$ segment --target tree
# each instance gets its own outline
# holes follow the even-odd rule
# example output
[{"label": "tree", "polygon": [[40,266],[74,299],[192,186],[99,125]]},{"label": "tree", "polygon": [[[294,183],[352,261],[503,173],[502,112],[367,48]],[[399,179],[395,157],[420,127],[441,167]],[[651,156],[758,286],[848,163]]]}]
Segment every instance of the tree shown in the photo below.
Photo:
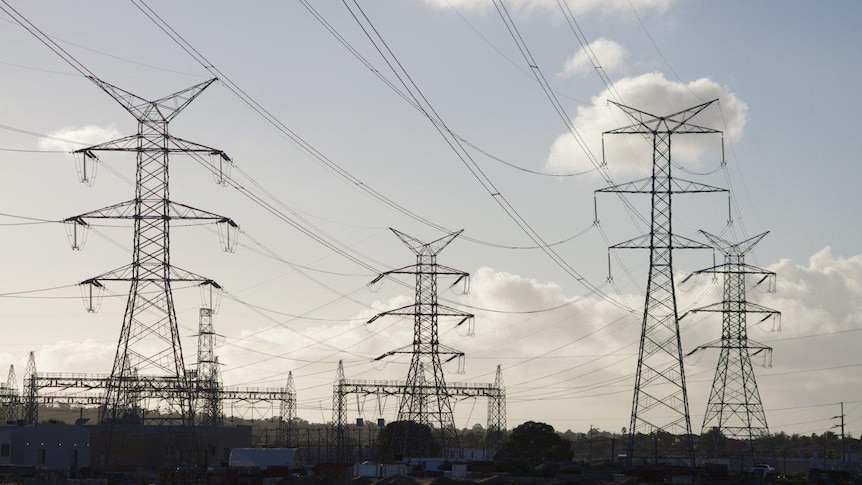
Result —
[{"label": "tree", "polygon": [[395,421],[386,425],[378,434],[378,452],[382,462],[388,462],[399,461],[405,457],[430,457],[438,455],[441,451],[439,441],[435,438],[432,430],[429,426],[412,421]]},{"label": "tree", "polygon": [[528,421],[513,429],[507,440],[506,459],[511,460],[525,460],[532,469],[540,464],[551,461],[558,461],[571,460],[573,455],[571,443],[558,435],[552,426],[541,422]]}]

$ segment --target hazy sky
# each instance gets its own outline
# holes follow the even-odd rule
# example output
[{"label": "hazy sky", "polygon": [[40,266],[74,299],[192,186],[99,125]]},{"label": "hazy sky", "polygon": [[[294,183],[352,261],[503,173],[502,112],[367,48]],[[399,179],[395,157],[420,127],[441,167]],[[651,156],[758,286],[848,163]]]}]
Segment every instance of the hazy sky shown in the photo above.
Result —
[{"label": "hazy sky", "polygon": [[[830,430],[843,400],[848,433],[862,433],[859,344],[862,327],[862,235],[858,227],[861,140],[851,119],[862,106],[854,91],[859,77],[862,6],[855,2],[640,0],[567,2],[589,49],[585,51],[555,0],[507,0],[505,6],[534,60],[527,62],[490,0],[360,1],[359,5],[435,112],[466,149],[459,155],[426,117],[375,74],[405,91],[342,2],[313,2],[318,13],[356,54],[350,51],[299,2],[152,2],[147,4],[214,66],[226,82],[213,84],[170,125],[173,135],[226,151],[236,162],[232,179],[246,190],[216,186],[206,168],[190,158],[172,158],[171,199],[236,219],[244,233],[236,254],[222,254],[213,227],[177,227],[172,233],[172,263],[216,280],[228,291],[214,320],[226,385],[280,387],[293,370],[302,418],[318,421],[331,418],[331,384],[340,358],[350,379],[404,379],[407,359],[372,364],[370,359],[411,342],[412,321],[385,318],[365,327],[368,316],[412,301],[411,282],[387,280],[368,288],[376,272],[411,264],[415,258],[389,230],[390,226],[428,242],[445,234],[438,227],[465,232],[440,254],[439,262],[473,274],[469,296],[441,284],[442,298],[476,308],[475,336],[442,322],[441,343],[467,352],[466,369],[448,368],[448,381],[491,382],[501,363],[508,393],[508,423],[542,420],[560,429],[618,431],[629,424],[648,252],[629,249],[608,265],[607,246],[648,232],[648,196],[630,196],[631,212],[618,197],[593,193],[607,185],[563,121],[569,120],[596,161],[602,158],[602,132],[629,123],[609,98],[661,115],[719,97],[696,121],[724,132],[725,166],[720,136],[674,141],[675,176],[731,189],[730,204],[726,195],[684,195],[675,199],[675,232],[696,239],[700,229],[740,240],[770,230],[747,261],[778,272],[777,293],[753,287],[749,299],[782,311],[781,333],[751,317],[750,338],[775,347],[772,367],[755,369],[771,430],[808,434]],[[92,144],[135,133],[136,123],[120,106],[4,14],[0,19],[0,168],[2,252],[0,365],[14,364],[21,377],[29,350],[35,350],[39,372],[109,372],[128,288],[114,284],[97,315],[84,312],[75,284],[130,262],[131,227],[120,223],[93,229],[83,251],[70,251],[62,223],[36,223],[23,217],[54,221],[133,198],[134,159],[104,154],[94,187],[78,184],[70,150]],[[13,6],[97,76],[145,98],[156,99],[213,76],[130,2],[45,2],[14,2]],[[605,153],[610,177],[616,184],[648,175],[651,147],[640,137],[605,137]],[[717,358],[713,349],[685,360],[693,429],[699,432]],[[196,289],[175,291],[187,365],[194,364],[199,298]],[[720,282],[701,277],[678,287],[680,312],[720,300]],[[720,316],[696,316],[682,320],[684,352],[720,337]],[[567,272],[536,246],[500,207],[503,199],[540,235],[570,267]],[[396,403],[367,400],[350,404],[349,418],[394,418]],[[227,86],[228,79],[304,141],[294,142],[243,103]],[[710,251],[676,252],[677,278],[714,263]],[[459,427],[485,422],[485,403],[465,401],[455,405]],[[435,224],[438,229],[381,203],[369,190]],[[542,74],[554,91],[559,113],[533,75]],[[303,142],[327,158],[328,166],[302,148]],[[252,201],[248,193],[269,203],[269,211]],[[620,306],[590,292],[597,287]]]}]

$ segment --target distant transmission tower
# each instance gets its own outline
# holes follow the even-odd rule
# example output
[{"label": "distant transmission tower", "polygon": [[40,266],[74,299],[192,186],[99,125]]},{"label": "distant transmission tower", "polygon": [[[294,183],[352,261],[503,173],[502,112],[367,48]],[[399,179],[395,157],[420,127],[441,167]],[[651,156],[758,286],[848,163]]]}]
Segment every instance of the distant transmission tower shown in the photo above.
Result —
[{"label": "distant transmission tower", "polygon": [[284,397],[280,404],[280,411],[279,434],[280,446],[290,448],[298,446],[298,422],[296,404],[296,393],[294,379],[291,371],[289,371],[285,389]]},{"label": "distant transmission tower", "polygon": [[[391,229],[417,257],[416,264],[383,273],[373,280],[372,284],[389,275],[406,274],[415,275],[415,303],[381,313],[370,319],[369,323],[381,317],[391,315],[412,316],[414,321],[413,344],[382,354],[376,361],[395,354],[411,354],[411,361],[398,412],[398,421],[411,421],[430,426],[439,437],[443,456],[459,453],[460,447],[442,364],[453,359],[463,359],[464,353],[440,344],[438,334],[438,321],[440,317],[460,318],[459,326],[474,316],[453,308],[438,304],[438,276],[450,276],[456,279],[452,286],[467,278],[469,274],[452,268],[437,264],[436,257],[461,231],[455,232],[429,243],[422,242],[395,229]],[[422,443],[423,451],[430,452],[431,443]],[[426,383],[434,386],[432,392],[428,392]],[[431,378],[427,378],[425,374],[430,369]]]},{"label": "distant transmission tower", "polygon": [[778,319],[781,313],[746,300],[746,278],[752,275],[759,278],[758,284],[770,278],[770,290],[774,289],[775,272],[746,264],[745,255],[766,236],[766,232],[735,244],[714,235],[701,231],[714,247],[724,254],[724,264],[692,273],[697,274],[723,274],[723,301],[695,309],[689,312],[720,312],[722,316],[722,333],[720,339],[698,347],[690,353],[709,348],[721,349],[703,423],[702,435],[715,428],[726,437],[748,441],[751,458],[755,457],[755,443],[769,437],[767,422],[756,382],[751,359],[752,355],[763,357],[764,366],[771,366],[772,348],[748,339],[748,313],[761,314],[758,324],[770,318]]},{"label": "distant transmission tower", "polygon": [[[86,295],[95,295],[107,280],[130,282],[130,290],[117,349],[106,393],[106,400],[102,415],[103,421],[137,423],[147,418],[139,413],[141,397],[134,384],[137,375],[160,375],[170,378],[175,383],[162,389],[158,399],[167,412],[161,411],[158,420],[191,424],[193,420],[194,387],[185,369],[171,285],[178,282],[208,283],[212,281],[172,265],[170,258],[170,225],[175,220],[199,220],[221,223],[229,236],[222,240],[232,243],[236,224],[227,218],[172,201],[169,192],[169,155],[176,153],[214,156],[218,163],[231,161],[222,151],[177,138],[169,134],[168,123],[215,80],[210,80],[154,101],[149,101],[95,78],[89,78],[128,111],[138,122],[138,134],[74,151],[80,158],[82,167],[95,166],[98,151],[136,153],[135,199],[67,219],[74,243],[85,239],[79,236],[87,227],[86,219],[128,219],[133,221],[134,229],[133,257],[131,264],[83,282]],[[99,306],[89,299],[87,305],[92,312]],[[92,175],[94,170],[81,170]]]},{"label": "distant transmission tower", "polygon": [[198,423],[211,426],[219,426],[223,424],[222,386],[219,369],[219,363],[214,351],[217,336],[215,332],[212,320],[215,312],[215,305],[211,305],[199,309],[198,352],[196,373],[197,391],[195,396],[198,401]]},{"label": "distant transmission tower", "polygon": [[38,424],[38,400],[36,380],[36,366],[34,352],[30,351],[27,364],[25,368],[23,388],[23,398],[24,402],[23,409],[23,419],[26,424]]},{"label": "distant transmission tower", "polygon": [[651,136],[653,149],[652,176],[647,178],[602,189],[597,192],[630,193],[645,193],[651,195],[651,224],[650,233],[610,247],[614,249],[644,248],[650,250],[650,264],[640,342],[627,450],[627,459],[630,465],[637,451],[645,456],[644,450],[636,448],[636,442],[651,438],[656,444],[664,432],[682,437],[683,449],[676,453],[684,455],[690,465],[694,465],[694,452],[682,354],[673,273],[672,257],[674,249],[706,249],[708,246],[672,233],[672,200],[674,194],[725,191],[719,188],[671,177],[671,137],[676,134],[712,134],[720,131],[692,124],[690,120],[716,100],[665,116],[657,116],[610,101],[634,121],[632,125],[605,132],[605,134],[634,134]]},{"label": "distant transmission tower", "polygon": [[14,365],[10,365],[8,376],[5,386],[0,391],[0,403],[3,407],[3,423],[8,424],[15,424],[18,420],[20,404],[20,396],[18,392],[18,385]]}]

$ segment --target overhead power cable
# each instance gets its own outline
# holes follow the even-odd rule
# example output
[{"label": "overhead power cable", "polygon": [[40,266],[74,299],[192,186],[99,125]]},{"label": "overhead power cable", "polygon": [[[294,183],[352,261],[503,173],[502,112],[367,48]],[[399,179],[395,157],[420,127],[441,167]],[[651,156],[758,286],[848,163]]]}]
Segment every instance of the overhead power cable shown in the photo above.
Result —
[{"label": "overhead power cable", "polygon": [[[308,0],[300,0],[300,2],[319,23],[362,64],[401,98],[416,110],[423,112],[422,106],[414,100],[394,83],[385,76],[325,19]],[[505,160],[498,156],[491,153],[468,140],[464,137],[452,131],[452,135],[471,148],[493,160],[517,170],[536,175],[551,177],[575,177],[592,173],[596,169],[590,169],[583,171],[571,173],[549,173],[528,169]],[[439,120],[432,119],[432,123],[439,123]],[[440,127],[449,130],[444,125]],[[528,76],[530,75],[522,70]]]},{"label": "overhead power cable", "polygon": [[557,265],[592,293],[619,307],[629,311],[633,311],[630,307],[616,300],[605,293],[597,286],[591,283],[554,251],[547,243],[511,203],[464,148],[459,139],[454,136],[433,106],[424,95],[373,24],[356,1],[352,2],[356,10],[346,0],[342,2],[393,73],[415,102],[421,106],[423,113],[432,123],[434,127],[470,173],[512,221]]}]

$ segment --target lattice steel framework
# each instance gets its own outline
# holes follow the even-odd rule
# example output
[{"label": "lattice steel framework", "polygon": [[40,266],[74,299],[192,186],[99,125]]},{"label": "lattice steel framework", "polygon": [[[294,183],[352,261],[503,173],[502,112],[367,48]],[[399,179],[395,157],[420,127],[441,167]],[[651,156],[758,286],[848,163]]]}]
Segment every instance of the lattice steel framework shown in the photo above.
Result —
[{"label": "lattice steel framework", "polygon": [[[47,373],[37,373],[30,379],[32,390],[25,392],[24,407],[38,409],[38,405],[56,405],[95,406],[104,404],[106,391],[113,381],[110,375],[102,374]],[[269,410],[266,414],[272,417],[278,417],[279,410],[289,415],[296,415],[296,395],[285,388],[231,387],[219,387],[218,394],[223,410],[226,405],[232,409],[242,411],[242,407],[254,407],[262,404]],[[157,404],[165,394],[182,392],[182,388],[179,380],[171,376],[157,376],[135,375],[126,380],[126,391],[133,394],[144,410],[152,410],[150,405]],[[160,424],[157,418],[146,420],[144,424]]]},{"label": "lattice steel framework", "polygon": [[663,432],[682,436],[683,449],[673,452],[684,454],[693,466],[694,455],[675,292],[672,259],[674,249],[707,249],[706,245],[672,233],[672,200],[674,194],[726,191],[719,188],[671,177],[671,135],[682,134],[713,134],[722,132],[694,124],[689,121],[716,100],[664,116],[658,116],[612,102],[635,122],[625,127],[605,132],[605,134],[637,134],[652,137],[652,176],[602,189],[597,192],[632,193],[643,193],[651,195],[651,224],[650,233],[613,246],[612,249],[646,248],[650,250],[650,264],[640,342],[628,442],[627,458],[630,464],[636,451],[636,442]]},{"label": "lattice steel framework", "polygon": [[[178,114],[215,80],[210,80],[154,101],[149,101],[91,76],[92,81],[130,113],[138,122],[137,134],[78,150],[84,166],[91,160],[98,160],[97,151],[136,153],[135,199],[66,219],[75,235],[72,243],[79,241],[78,230],[85,228],[89,219],[131,219],[134,225],[133,256],[131,264],[82,282],[88,295],[108,281],[130,282],[129,295],[106,396],[102,421],[138,423],[142,418],[138,414],[139,406],[129,384],[136,374],[164,375],[177,381],[162,398],[168,411],[162,417],[185,424],[192,424],[194,412],[193,401],[194,386],[186,373],[171,286],[177,282],[209,282],[210,280],[172,266],[170,258],[170,222],[180,219],[218,222],[236,230],[236,224],[228,218],[171,201],[169,190],[169,155],[178,153],[211,155],[229,161],[228,157],[220,150],[190,142],[170,135],[167,126]],[[97,305],[89,304],[88,309],[93,310]]]},{"label": "lattice steel framework", "polygon": [[288,374],[286,385],[285,399],[281,403],[281,417],[279,431],[279,437],[280,445],[289,448],[298,446],[298,428],[296,396],[294,380],[291,370]]},{"label": "lattice steel framework", "polygon": [[[411,362],[399,406],[398,421],[411,421],[430,426],[438,433],[444,456],[451,453],[458,454],[460,449],[443,369],[443,355],[446,362],[456,359],[463,359],[464,353],[439,343],[438,329],[440,317],[459,318],[458,326],[473,318],[472,314],[439,304],[437,294],[438,276],[450,276],[455,278],[453,285],[468,278],[469,274],[437,263],[437,255],[463,231],[454,232],[429,243],[425,243],[392,228],[396,235],[416,256],[416,264],[383,273],[374,280],[372,284],[387,276],[404,274],[415,276],[415,303],[381,313],[370,319],[369,324],[380,317],[392,315],[412,316],[414,321],[413,344],[386,353],[375,360],[398,354],[411,355]],[[425,382],[430,382],[431,392],[427,392]],[[430,369],[431,379],[426,378],[426,369]]]},{"label": "lattice steel framework", "polygon": [[199,315],[198,350],[196,375],[198,408],[197,422],[202,425],[218,426],[223,424],[223,414],[222,401],[220,393],[222,386],[220,378],[219,363],[214,351],[216,343],[216,335],[212,321],[214,312],[212,308],[200,308]]},{"label": "lattice steel framework", "polygon": [[691,310],[690,313],[703,312],[716,312],[722,314],[722,333],[720,339],[698,347],[690,353],[709,348],[716,348],[721,350],[703,422],[702,434],[716,428],[725,436],[736,439],[747,440],[752,457],[755,451],[755,443],[770,435],[752,364],[752,355],[761,357],[765,366],[771,366],[772,347],[748,339],[748,314],[758,314],[762,316],[757,324],[773,317],[777,322],[781,313],[747,300],[747,277],[757,277],[760,283],[769,280],[769,290],[774,290],[775,272],[745,264],[745,255],[766,236],[766,232],[735,244],[715,235],[700,231],[724,257],[724,264],[698,271],[692,274],[723,274],[723,301]]},{"label": "lattice steel framework", "polygon": [[489,396],[487,404],[487,423],[485,440],[492,450],[501,451],[505,445],[506,439],[507,415],[504,380],[503,382],[502,368],[499,364],[496,369],[495,380],[492,388],[494,396]]},{"label": "lattice steel framework", "polygon": [[26,424],[37,424],[38,420],[38,404],[36,401],[37,392],[36,375],[36,366],[34,352],[30,351],[27,364],[25,368],[23,390],[24,405],[23,408],[23,419]]},{"label": "lattice steel framework", "polygon": [[[333,449],[330,454],[340,462],[347,462],[351,459],[345,434],[348,425],[346,404],[348,395],[375,396],[379,401],[388,397],[402,397],[409,384],[403,381],[345,379],[343,365],[340,360],[333,389],[333,421],[335,428]],[[494,384],[474,383],[449,383],[446,388],[447,398],[487,398],[488,408],[485,442],[492,452],[501,450],[505,444],[506,434],[506,392],[503,384],[501,367],[498,365]],[[410,390],[429,396],[439,389],[432,384],[420,381]]]},{"label": "lattice steel framework", "polygon": [[2,414],[3,422],[8,424],[17,422],[19,416],[20,398],[14,365],[10,365],[8,376],[5,386],[0,387],[0,406],[2,406]]}]

